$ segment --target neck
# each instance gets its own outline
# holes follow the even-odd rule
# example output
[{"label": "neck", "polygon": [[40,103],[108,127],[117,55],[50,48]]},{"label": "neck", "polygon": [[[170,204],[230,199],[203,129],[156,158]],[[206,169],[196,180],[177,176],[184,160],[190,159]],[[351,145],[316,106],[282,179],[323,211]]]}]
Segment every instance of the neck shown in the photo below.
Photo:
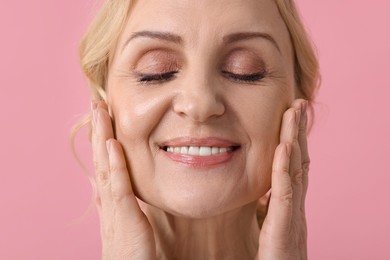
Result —
[{"label": "neck", "polygon": [[200,219],[195,219],[177,216],[172,215],[154,207],[145,204],[143,208],[153,228],[156,242],[158,259],[254,259],[257,252],[258,246],[259,229],[256,217],[256,203],[251,203],[239,209],[234,210],[215,217]]}]

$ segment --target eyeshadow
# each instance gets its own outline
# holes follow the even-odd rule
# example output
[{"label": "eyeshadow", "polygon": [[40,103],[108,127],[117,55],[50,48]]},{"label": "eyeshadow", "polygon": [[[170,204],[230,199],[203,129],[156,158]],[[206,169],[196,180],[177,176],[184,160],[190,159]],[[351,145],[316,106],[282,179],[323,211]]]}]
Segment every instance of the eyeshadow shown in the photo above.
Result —
[{"label": "eyeshadow", "polygon": [[145,73],[159,73],[173,71],[179,69],[179,61],[176,55],[172,51],[166,50],[154,50],[146,52],[143,56],[142,54],[141,58],[137,62],[135,66],[135,70]]},{"label": "eyeshadow", "polygon": [[263,60],[255,53],[251,51],[245,50],[235,50],[228,55],[224,61],[223,66],[223,70],[240,74],[252,74],[257,73],[265,69],[265,64]]}]

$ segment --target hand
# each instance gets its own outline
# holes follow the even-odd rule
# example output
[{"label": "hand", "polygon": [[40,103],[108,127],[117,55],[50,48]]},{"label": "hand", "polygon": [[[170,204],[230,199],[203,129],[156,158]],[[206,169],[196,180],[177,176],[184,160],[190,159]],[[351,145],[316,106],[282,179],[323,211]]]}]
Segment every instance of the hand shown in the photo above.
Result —
[{"label": "hand", "polygon": [[307,260],[307,231],[305,213],[305,200],[308,183],[309,158],[307,146],[306,125],[307,127],[307,102],[303,100],[295,100],[290,108],[284,113],[281,130],[280,138],[280,142],[275,152],[272,170],[272,185],[268,211],[260,232],[259,243],[259,248],[257,259],[262,260]]},{"label": "hand", "polygon": [[107,105],[102,101],[92,103],[93,117],[92,142],[94,163],[96,172],[97,204],[101,227],[102,247],[102,258],[106,260],[141,259],[155,259],[156,254],[155,243],[152,228],[146,217],[140,208],[132,189],[124,155],[120,143],[114,139],[112,125],[109,114],[107,110]]}]

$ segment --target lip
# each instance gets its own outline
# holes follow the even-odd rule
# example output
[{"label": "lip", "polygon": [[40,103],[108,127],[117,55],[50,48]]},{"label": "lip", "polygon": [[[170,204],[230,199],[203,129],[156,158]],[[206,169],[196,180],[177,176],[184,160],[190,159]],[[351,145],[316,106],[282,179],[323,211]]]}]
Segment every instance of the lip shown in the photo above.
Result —
[{"label": "lip", "polygon": [[179,137],[167,141],[162,143],[159,145],[160,147],[169,146],[210,146],[227,148],[233,146],[240,146],[240,144],[236,142],[216,137],[199,138],[189,137]]},{"label": "lip", "polygon": [[[180,164],[194,168],[208,168],[215,167],[219,165],[225,164],[230,161],[233,157],[240,149],[240,145],[236,142],[225,139],[214,137],[203,138],[183,137],[179,137],[167,141],[160,144],[160,151],[166,156],[173,161]],[[214,155],[206,156],[199,156],[180,154],[176,153],[168,152],[162,149],[167,146],[209,146],[226,148],[234,146],[236,148],[232,151],[228,152]]]}]

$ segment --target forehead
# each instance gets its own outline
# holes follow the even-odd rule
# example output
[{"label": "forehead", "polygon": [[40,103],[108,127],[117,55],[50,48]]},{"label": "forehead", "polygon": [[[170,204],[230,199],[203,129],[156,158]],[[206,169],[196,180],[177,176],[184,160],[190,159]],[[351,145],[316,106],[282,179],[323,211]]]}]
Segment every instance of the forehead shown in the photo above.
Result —
[{"label": "forehead", "polygon": [[204,38],[210,41],[214,38],[228,34],[243,31],[257,31],[270,34],[282,45],[288,43],[288,31],[280,15],[274,0],[140,0],[135,3],[131,11],[124,33],[127,37],[134,32],[143,30],[162,31],[174,32],[179,35],[183,36],[184,40],[196,44],[196,42]]}]

